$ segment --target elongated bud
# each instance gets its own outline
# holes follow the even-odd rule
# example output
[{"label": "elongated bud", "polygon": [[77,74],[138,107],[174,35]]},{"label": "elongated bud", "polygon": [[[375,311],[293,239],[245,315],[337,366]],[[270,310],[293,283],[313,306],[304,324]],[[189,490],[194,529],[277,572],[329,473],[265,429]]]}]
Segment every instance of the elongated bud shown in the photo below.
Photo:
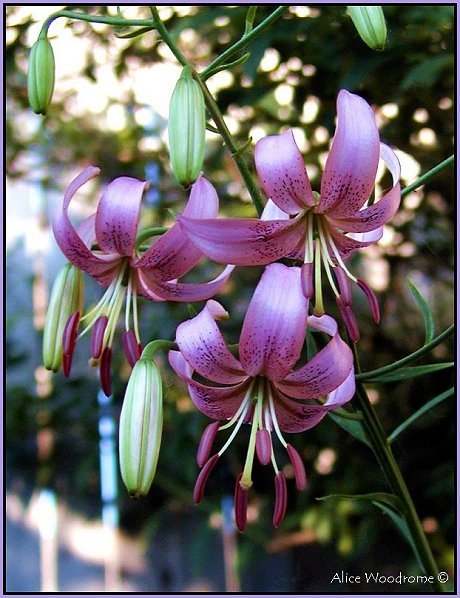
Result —
[{"label": "elongated bud", "polygon": [[347,12],[351,18],[362,40],[372,49],[382,51],[386,45],[387,35],[387,30],[383,10],[381,6],[347,6]]},{"label": "elongated bud", "polygon": [[160,373],[154,361],[146,358],[141,358],[135,365],[131,374],[126,391],[120,418],[119,441],[119,450],[121,474],[129,494],[133,497],[145,496],[149,490],[155,474],[160,450],[163,418],[162,383]]},{"label": "elongated bud", "polygon": [[55,77],[55,62],[53,50],[48,38],[44,35],[39,37],[33,46],[30,52],[27,85],[29,102],[33,111],[38,114],[46,114],[47,109],[51,101],[54,89]]},{"label": "elongated bud", "polygon": [[64,329],[69,318],[73,313],[77,312],[81,313],[83,308],[83,277],[81,271],[71,264],[66,264],[59,272],[54,282],[49,303],[43,337],[43,362],[46,369],[57,372],[61,366],[63,353],[62,344]]},{"label": "elongated bud", "polygon": [[190,67],[184,67],[181,76],[176,85],[171,98],[170,105],[168,130],[169,134],[170,156],[173,173],[179,183],[186,187],[195,182],[202,168],[205,149],[205,135],[206,125],[204,97],[198,82],[193,79]]}]

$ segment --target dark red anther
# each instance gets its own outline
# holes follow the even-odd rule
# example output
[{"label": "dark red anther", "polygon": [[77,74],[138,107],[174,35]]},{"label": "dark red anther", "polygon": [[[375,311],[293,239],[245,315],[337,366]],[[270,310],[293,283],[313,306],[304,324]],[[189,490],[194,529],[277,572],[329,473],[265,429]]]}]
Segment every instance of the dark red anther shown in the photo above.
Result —
[{"label": "dark red anther", "polygon": [[293,467],[297,490],[302,491],[306,489],[307,483],[306,473],[304,465],[301,457],[296,449],[291,445],[287,443],[286,447],[291,463]]},{"label": "dark red anther", "polygon": [[275,477],[275,504],[273,516],[273,524],[275,528],[279,527],[284,518],[286,510],[287,504],[287,489],[285,477],[280,470]]},{"label": "dark red anther", "polygon": [[357,283],[359,287],[365,294],[368,300],[370,306],[374,321],[378,324],[380,320],[380,313],[379,306],[376,295],[368,285],[362,280],[358,278]]},{"label": "dark red anther", "polygon": [[312,299],[314,292],[313,275],[314,267],[314,263],[304,263],[301,268],[301,284],[303,293],[306,299]]},{"label": "dark red anther", "polygon": [[108,397],[111,395],[111,361],[112,351],[110,347],[106,347],[103,351],[100,361],[99,370],[100,381],[101,387],[105,395]]},{"label": "dark red anther", "polygon": [[339,289],[342,302],[345,306],[350,306],[352,302],[351,282],[349,278],[345,272],[341,267],[338,266],[333,269],[334,273],[339,286]]},{"label": "dark red anther", "polygon": [[267,429],[257,430],[256,437],[256,453],[259,461],[262,465],[266,465],[270,462],[272,451],[272,445],[270,432]]},{"label": "dark red anther", "polygon": [[134,367],[135,363],[139,360],[142,352],[140,343],[138,343],[134,333],[132,330],[128,330],[123,333],[122,338],[122,344],[125,356],[127,360],[131,367]]},{"label": "dark red anther", "polygon": [[344,305],[340,297],[337,297],[336,300],[340,313],[349,335],[352,342],[355,343],[359,341],[360,335],[356,319],[354,315],[350,306]]},{"label": "dark red anther", "polygon": [[197,452],[196,459],[198,466],[201,467],[205,464],[208,459],[209,455],[211,451],[214,440],[220,426],[220,422],[217,421],[210,424],[206,427],[202,434]]},{"label": "dark red anther", "polygon": [[91,355],[94,359],[98,359],[101,355],[103,348],[103,341],[105,332],[108,322],[108,316],[100,316],[94,324],[91,337],[90,346]]},{"label": "dark red anther", "polygon": [[67,378],[70,374],[71,364],[77,336],[77,331],[80,319],[80,312],[76,310],[68,319],[64,328],[62,340],[63,356],[63,373]]},{"label": "dark red anther", "polygon": [[240,532],[244,532],[246,527],[247,519],[248,494],[248,490],[244,490],[241,486],[240,481],[242,479],[243,473],[240,473],[237,479],[235,487],[234,502],[235,522],[237,527]]},{"label": "dark red anther", "polygon": [[200,472],[197,478],[193,492],[193,500],[195,504],[199,504],[201,501],[203,496],[206,483],[209,476],[211,472],[217,463],[219,456],[217,452],[208,460]]}]

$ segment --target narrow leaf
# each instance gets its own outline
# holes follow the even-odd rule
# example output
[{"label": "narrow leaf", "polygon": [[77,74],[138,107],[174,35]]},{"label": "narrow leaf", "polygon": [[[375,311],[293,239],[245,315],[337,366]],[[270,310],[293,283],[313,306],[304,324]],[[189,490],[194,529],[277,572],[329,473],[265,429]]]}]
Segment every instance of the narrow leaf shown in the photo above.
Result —
[{"label": "narrow leaf", "polygon": [[328,500],[333,498],[347,500],[370,501],[374,503],[382,503],[392,508],[392,510],[402,514],[403,510],[402,503],[398,497],[392,494],[384,492],[375,492],[373,493],[363,494],[357,495],[335,494],[317,498],[318,501]]},{"label": "narrow leaf", "polygon": [[413,423],[424,414],[432,409],[441,402],[454,394],[454,389],[453,387],[448,390],[432,399],[418,410],[406,420],[396,428],[388,438],[389,442],[393,442],[397,436],[398,436],[404,431]]},{"label": "narrow leaf", "polygon": [[367,379],[366,382],[381,383],[400,381],[407,379],[411,379],[449,368],[454,366],[454,362],[447,362],[445,363],[435,364],[402,368],[399,370]]},{"label": "narrow leaf", "polygon": [[414,283],[409,279],[407,279],[408,284],[410,290],[423,314],[425,330],[425,345],[426,345],[433,340],[435,331],[434,322],[433,316],[430,308],[425,300],[423,296]]},{"label": "narrow leaf", "polygon": [[363,443],[372,448],[372,444],[370,442],[367,437],[363,426],[361,422],[354,420],[344,418],[337,415],[332,412],[328,412],[328,416],[332,418],[334,422],[346,431],[353,437]]}]

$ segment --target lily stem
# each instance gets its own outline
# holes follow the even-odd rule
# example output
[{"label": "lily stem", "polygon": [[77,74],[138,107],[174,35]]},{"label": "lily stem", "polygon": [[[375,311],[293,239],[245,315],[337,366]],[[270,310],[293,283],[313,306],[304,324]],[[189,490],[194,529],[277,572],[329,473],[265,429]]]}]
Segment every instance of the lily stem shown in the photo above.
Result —
[{"label": "lily stem", "polygon": [[401,193],[401,197],[404,197],[421,186],[425,183],[431,178],[443,169],[453,163],[455,157],[456,156],[452,155],[428,171],[420,177],[413,183],[404,188]]},{"label": "lily stem", "polygon": [[[438,593],[443,593],[444,589],[438,578],[438,569],[425,535],[409,491],[393,454],[389,443],[381,424],[362,383],[358,381],[356,397],[352,400],[363,414],[363,424],[377,460],[386,477],[393,492],[400,500],[404,507],[404,515],[413,544],[416,549],[416,554],[425,573],[433,578],[432,587]],[[357,370],[360,371],[358,352],[354,343],[353,348]]]}]

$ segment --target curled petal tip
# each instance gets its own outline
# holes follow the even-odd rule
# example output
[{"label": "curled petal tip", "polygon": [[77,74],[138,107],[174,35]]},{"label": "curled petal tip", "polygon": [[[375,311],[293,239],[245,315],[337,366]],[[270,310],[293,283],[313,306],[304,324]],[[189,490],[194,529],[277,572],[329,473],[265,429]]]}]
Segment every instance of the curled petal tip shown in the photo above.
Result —
[{"label": "curled petal tip", "polygon": [[218,461],[219,456],[216,452],[206,463],[200,472],[197,478],[193,492],[193,500],[195,504],[199,504],[202,500],[206,483],[209,476]]},{"label": "curled petal tip", "polygon": [[208,459],[209,455],[211,451],[214,440],[220,426],[220,422],[216,421],[208,425],[205,429],[202,434],[197,452],[196,460],[199,467],[201,467],[205,464]]}]

